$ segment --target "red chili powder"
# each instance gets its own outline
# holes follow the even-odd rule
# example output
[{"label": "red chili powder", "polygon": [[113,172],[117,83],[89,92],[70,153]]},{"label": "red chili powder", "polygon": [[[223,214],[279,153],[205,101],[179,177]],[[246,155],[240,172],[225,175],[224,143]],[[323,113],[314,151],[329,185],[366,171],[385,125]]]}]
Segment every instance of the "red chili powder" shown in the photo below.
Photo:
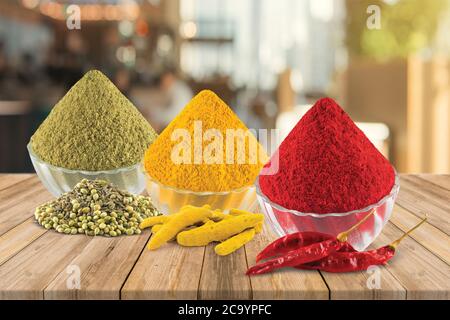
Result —
[{"label": "red chili powder", "polygon": [[318,101],[302,118],[281,144],[279,148],[279,171],[273,175],[260,176],[260,186],[263,193],[272,201],[286,208],[309,213],[337,213],[360,209],[375,203],[391,192],[395,178],[394,170],[389,162],[374,146],[364,134],[334,100],[326,97]]}]

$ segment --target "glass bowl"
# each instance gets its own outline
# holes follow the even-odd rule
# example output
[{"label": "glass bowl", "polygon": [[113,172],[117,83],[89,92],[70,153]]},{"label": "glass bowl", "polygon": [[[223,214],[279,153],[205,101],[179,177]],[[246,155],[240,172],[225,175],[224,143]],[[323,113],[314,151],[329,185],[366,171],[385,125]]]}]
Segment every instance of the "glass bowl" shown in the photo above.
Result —
[{"label": "glass bowl", "polygon": [[259,176],[256,182],[256,190],[258,201],[272,228],[280,237],[291,233],[309,231],[315,231],[336,236],[340,233],[350,228],[357,223],[373,210],[375,211],[372,217],[369,218],[350,234],[347,241],[358,251],[363,251],[374,241],[390,218],[396,198],[400,188],[398,175],[395,172],[395,181],[391,192],[378,202],[362,209],[343,213],[330,213],[326,214],[306,213],[287,209],[273,202],[264,195],[261,190],[259,184]]},{"label": "glass bowl", "polygon": [[234,208],[249,211],[251,211],[256,208],[257,203],[256,198],[255,187],[253,185],[229,191],[219,192],[196,192],[188,190],[184,190],[164,185],[147,175],[147,191],[157,209],[164,214],[171,214],[179,211],[181,207],[185,205],[201,206],[208,204],[214,209],[220,209],[224,211]]},{"label": "glass bowl", "polygon": [[129,167],[120,168],[112,170],[100,171],[93,171],[73,170],[54,166],[47,163],[40,159],[33,151],[30,142],[27,147],[31,160],[37,174],[44,185],[51,194],[57,197],[66,192],[70,191],[78,182],[84,178],[89,179],[95,179],[97,178],[109,181],[119,188],[134,194],[139,194],[143,192],[145,188],[145,174],[142,163],[137,164]]}]

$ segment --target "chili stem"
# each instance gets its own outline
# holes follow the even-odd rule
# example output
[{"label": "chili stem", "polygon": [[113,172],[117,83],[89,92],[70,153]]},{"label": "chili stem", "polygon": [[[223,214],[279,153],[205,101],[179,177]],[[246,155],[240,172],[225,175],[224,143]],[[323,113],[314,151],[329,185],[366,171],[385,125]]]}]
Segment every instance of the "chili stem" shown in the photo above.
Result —
[{"label": "chili stem", "polygon": [[362,224],[370,217],[375,213],[375,209],[371,209],[373,210],[368,214],[361,220],[349,229],[345,231],[338,234],[336,238],[341,242],[346,242],[349,234],[352,232]]},{"label": "chili stem", "polygon": [[389,245],[390,247],[395,249],[406,236],[407,236],[413,231],[419,227],[424,223],[427,221],[427,215],[424,216],[426,217],[422,219],[422,221],[406,232],[398,239],[393,242]]}]

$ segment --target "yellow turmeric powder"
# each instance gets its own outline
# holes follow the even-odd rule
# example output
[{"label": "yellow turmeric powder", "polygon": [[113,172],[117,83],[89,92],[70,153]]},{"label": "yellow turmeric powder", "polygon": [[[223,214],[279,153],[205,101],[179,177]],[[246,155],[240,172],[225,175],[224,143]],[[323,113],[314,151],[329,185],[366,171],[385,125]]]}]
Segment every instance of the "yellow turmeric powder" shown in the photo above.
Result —
[{"label": "yellow turmeric powder", "polygon": [[196,207],[188,205],[181,208],[179,212],[171,216],[169,220],[165,223],[162,226],[151,238],[149,242],[147,247],[151,250],[155,250],[168,241],[176,236],[179,232],[187,227],[195,224],[200,222],[204,222],[208,219],[212,217],[213,213],[208,206],[202,207]]},{"label": "yellow turmeric powder", "polygon": [[252,185],[261,169],[267,161],[267,155],[261,146],[245,125],[229,107],[212,91],[204,90],[194,97],[171,123],[166,128],[147,150],[144,159],[145,169],[152,178],[162,184],[180,189],[195,191],[199,192],[206,191],[216,192],[233,190]]},{"label": "yellow turmeric powder", "polygon": [[178,244],[185,246],[204,246],[214,241],[223,241],[249,228],[252,228],[263,221],[264,217],[262,214],[247,214],[236,216],[230,219],[225,219],[219,222],[215,223],[206,224],[200,227],[178,233],[177,238]]},{"label": "yellow turmeric powder", "polygon": [[252,240],[255,235],[255,228],[250,228],[230,238],[215,246],[214,250],[215,250],[216,254],[223,256],[226,255],[230,254],[235,251],[237,250],[247,243]]}]

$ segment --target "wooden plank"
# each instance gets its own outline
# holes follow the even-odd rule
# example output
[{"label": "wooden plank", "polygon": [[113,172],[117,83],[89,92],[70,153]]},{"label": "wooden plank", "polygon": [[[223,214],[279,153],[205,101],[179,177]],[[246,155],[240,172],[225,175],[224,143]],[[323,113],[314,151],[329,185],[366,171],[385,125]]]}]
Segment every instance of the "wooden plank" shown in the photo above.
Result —
[{"label": "wooden plank", "polygon": [[[267,274],[250,277],[253,299],[281,299],[285,300],[290,299],[329,299],[329,291],[319,272],[315,271],[303,271],[291,268]],[[255,264],[256,255],[276,237],[271,231],[269,226],[265,225],[263,232],[245,246],[248,264],[250,266]]]},{"label": "wooden plank", "polygon": [[[407,291],[407,299],[450,299],[450,267],[444,262],[413,239],[407,236],[402,242],[397,249],[396,254],[386,267],[389,272],[398,280]],[[392,224],[388,223],[381,234],[374,243],[372,247],[380,247],[390,243],[401,236],[404,233]]]},{"label": "wooden plank", "polygon": [[53,231],[49,231],[6,262],[0,268],[0,299],[43,299],[43,291],[48,285],[61,271],[66,269],[70,264],[74,257],[78,255],[89,242],[92,238],[82,235],[71,236],[57,233]]},{"label": "wooden plank", "polygon": [[421,217],[428,213],[429,218],[428,222],[448,235],[450,234],[450,193],[446,190],[420,179],[413,180],[411,176],[404,175],[406,176],[401,176],[401,185],[399,195],[397,199],[397,203],[404,208],[418,216]]},{"label": "wooden plank", "polygon": [[93,238],[88,244],[69,264],[77,267],[80,273],[80,277],[79,288],[72,286],[68,288],[67,282],[71,280],[72,274],[62,270],[52,282],[48,286],[44,292],[44,299],[120,299],[120,290],[149,238],[151,232],[145,232],[140,236],[123,236],[115,238],[97,237]]},{"label": "wooden plank", "polygon": [[[391,220],[372,247],[382,246],[399,237],[402,232],[416,224],[425,213],[429,214],[431,223],[425,224],[402,242],[395,257],[386,267],[380,267],[381,289],[367,289],[367,282],[373,276],[366,272],[342,274],[331,274],[291,269],[249,278],[244,275],[246,266],[255,264],[255,255],[275,237],[268,227],[243,249],[226,257],[218,257],[213,251],[213,245],[206,248],[186,248],[170,243],[156,251],[142,250],[150,235],[146,232],[141,236],[111,238],[61,235],[44,229],[37,225],[32,217],[35,207],[52,198],[35,176],[14,180],[16,175],[0,175],[0,184],[7,179],[16,182],[0,190],[0,299],[93,299],[133,299],[190,299],[245,298],[264,299],[362,299],[443,299],[450,299],[450,239],[448,235],[449,216],[450,212],[449,189],[444,186],[449,176],[426,175],[401,177],[401,192]],[[81,273],[81,288],[77,290],[67,288],[67,266],[79,266]]]},{"label": "wooden plank", "polygon": [[0,190],[6,189],[7,188],[19,182],[32,177],[36,175],[32,174],[0,174]]},{"label": "wooden plank", "polygon": [[416,176],[414,175],[401,175],[401,182],[408,182],[408,185],[413,186],[424,194],[430,196],[429,200],[439,206],[445,209],[450,208],[450,190],[448,190],[439,186],[434,183]]},{"label": "wooden plank", "polygon": [[[426,223],[411,234],[411,237],[437,256],[450,265],[450,237],[440,230],[433,226],[427,223]],[[400,206],[396,205],[390,221],[398,228],[405,232],[421,221],[421,219]]]},{"label": "wooden plank", "polygon": [[435,184],[447,190],[450,190],[450,174],[420,174],[416,176],[418,177],[425,180],[426,180]]},{"label": "wooden plank", "polygon": [[184,248],[174,242],[170,242],[157,250],[152,251],[145,249],[142,253],[121,291],[121,299],[197,299],[198,287],[201,274],[205,247]]},{"label": "wooden plank", "polygon": [[10,187],[0,191],[0,235],[8,231],[34,215],[34,211],[37,206],[52,199],[52,195],[47,191],[36,176],[22,181],[15,184]]},{"label": "wooden plank", "polygon": [[47,230],[38,225],[35,221],[34,217],[27,220],[21,224],[7,232],[0,237],[0,265],[1,265],[32,242],[44,234]]},{"label": "wooden plank", "polygon": [[370,269],[366,271],[347,273],[333,273],[321,272],[322,275],[330,291],[330,299],[335,300],[349,299],[356,300],[364,299],[397,300],[402,300],[406,299],[406,289],[382,266],[381,266],[375,270]]},{"label": "wooden plank", "polygon": [[214,251],[215,244],[211,244],[206,247],[202,271],[200,281],[198,299],[233,299],[237,300],[244,299],[252,299],[251,287],[249,277],[245,275],[247,268],[247,264],[244,247],[227,256],[218,256]]},{"label": "wooden plank", "polygon": [[403,287],[385,268],[381,266],[375,270],[370,269],[366,271],[347,273],[332,273],[322,272],[322,275],[328,285],[330,292],[330,299],[335,300],[345,300],[349,299],[354,300],[402,300],[406,299],[406,291]]}]

